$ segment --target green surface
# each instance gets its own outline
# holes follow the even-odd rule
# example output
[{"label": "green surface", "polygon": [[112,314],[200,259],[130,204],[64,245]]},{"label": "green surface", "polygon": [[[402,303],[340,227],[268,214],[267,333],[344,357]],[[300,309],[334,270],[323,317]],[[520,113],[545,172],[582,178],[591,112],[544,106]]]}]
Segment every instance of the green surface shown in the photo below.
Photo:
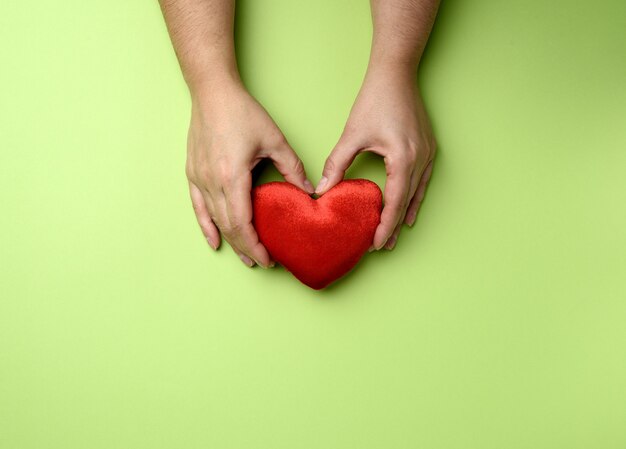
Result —
[{"label": "green surface", "polygon": [[[368,255],[353,274],[326,292],[309,291],[283,270],[247,269],[229,249],[213,254],[196,226],[184,174],[185,144],[190,102],[156,1],[45,1],[5,3],[0,20],[0,449],[196,448],[231,449],[378,449],[382,448],[501,449],[621,449],[626,447],[626,25],[626,1],[444,1],[419,76],[440,147],[428,195],[415,227],[402,233],[396,250]],[[371,28],[367,1],[240,1],[237,40],[243,79],[282,128],[315,180],[341,131],[366,66]],[[383,185],[385,172],[379,159],[360,157],[351,175],[368,177]]]}]

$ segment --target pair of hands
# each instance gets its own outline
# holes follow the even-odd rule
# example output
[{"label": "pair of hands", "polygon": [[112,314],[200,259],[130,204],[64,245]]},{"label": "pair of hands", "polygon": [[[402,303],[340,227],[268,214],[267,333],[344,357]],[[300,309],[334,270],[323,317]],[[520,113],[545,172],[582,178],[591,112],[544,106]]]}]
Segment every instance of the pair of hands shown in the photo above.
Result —
[{"label": "pair of hands", "polygon": [[328,157],[316,189],[307,178],[303,164],[265,109],[247,91],[239,78],[222,80],[211,88],[192,93],[192,113],[189,131],[186,170],[193,207],[203,233],[212,249],[218,249],[223,236],[246,266],[260,265],[265,268],[275,265],[252,225],[252,208],[250,194],[252,187],[252,169],[263,159],[270,158],[285,180],[308,192],[322,195],[341,180],[358,153],[369,151],[384,157],[387,179],[384,191],[384,205],[380,223],[376,230],[372,249],[394,248],[403,223],[411,226],[414,222],[430,176],[436,145],[414,75],[408,72],[368,70],[341,137]]}]

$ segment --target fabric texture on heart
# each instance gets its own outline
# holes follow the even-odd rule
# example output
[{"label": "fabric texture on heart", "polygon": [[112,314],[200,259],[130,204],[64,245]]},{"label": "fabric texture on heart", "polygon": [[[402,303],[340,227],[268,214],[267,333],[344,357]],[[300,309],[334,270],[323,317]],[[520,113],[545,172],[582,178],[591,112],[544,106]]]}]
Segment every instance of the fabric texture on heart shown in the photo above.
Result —
[{"label": "fabric texture on heart", "polygon": [[377,184],[365,179],[343,180],[316,200],[299,188],[287,182],[268,182],[252,189],[253,213],[253,223],[261,241],[275,261],[282,265],[303,283],[314,289],[321,289],[348,273],[358,262],[372,244],[375,231],[379,223],[382,206],[382,193]]}]

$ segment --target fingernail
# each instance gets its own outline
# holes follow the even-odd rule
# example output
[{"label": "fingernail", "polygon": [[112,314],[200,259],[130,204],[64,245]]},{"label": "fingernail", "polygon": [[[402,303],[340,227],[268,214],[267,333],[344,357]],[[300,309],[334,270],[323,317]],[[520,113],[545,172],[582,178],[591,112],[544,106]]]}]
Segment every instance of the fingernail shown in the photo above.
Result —
[{"label": "fingernail", "polygon": [[213,250],[215,250],[217,249],[217,245],[212,241],[211,237],[206,237],[206,239],[208,243]]},{"label": "fingernail", "polygon": [[319,194],[322,191],[326,184],[327,184],[328,180],[324,175],[319,181],[317,186],[314,192]]},{"label": "fingernail", "polygon": [[273,261],[271,261],[269,265],[269,268],[271,268],[275,267],[275,262]]},{"label": "fingernail", "polygon": [[306,191],[309,193],[313,193],[315,190],[311,182],[307,179],[305,179],[304,184],[305,188],[306,186]]},{"label": "fingernail", "polygon": [[255,264],[254,263],[250,258],[243,254],[241,254],[240,257],[243,263],[249,267],[251,267]]},{"label": "fingernail", "polygon": [[373,252],[375,249],[376,248],[372,245],[371,245],[368,250],[368,252]]},{"label": "fingernail", "polygon": [[414,212],[409,218],[407,223],[409,226],[413,226],[415,222],[416,218],[416,214]]},{"label": "fingernail", "polygon": [[389,250],[392,250],[395,246],[397,240],[397,236],[392,236],[387,242],[385,245],[385,248]]}]

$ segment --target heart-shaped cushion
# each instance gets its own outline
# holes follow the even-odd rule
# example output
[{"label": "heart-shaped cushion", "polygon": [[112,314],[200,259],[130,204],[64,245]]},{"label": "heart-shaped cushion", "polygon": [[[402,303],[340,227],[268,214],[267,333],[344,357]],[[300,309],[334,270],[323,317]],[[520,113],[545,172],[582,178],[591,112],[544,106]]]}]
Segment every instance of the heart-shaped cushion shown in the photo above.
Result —
[{"label": "heart-shaped cushion", "polygon": [[382,193],[377,184],[365,179],[343,180],[323,195],[316,199],[301,189],[287,182],[268,182],[252,189],[253,213],[253,223],[261,241],[275,261],[282,265],[303,283],[314,289],[321,289],[348,273],[357,263],[372,244],[375,231],[379,223],[382,206]]}]

